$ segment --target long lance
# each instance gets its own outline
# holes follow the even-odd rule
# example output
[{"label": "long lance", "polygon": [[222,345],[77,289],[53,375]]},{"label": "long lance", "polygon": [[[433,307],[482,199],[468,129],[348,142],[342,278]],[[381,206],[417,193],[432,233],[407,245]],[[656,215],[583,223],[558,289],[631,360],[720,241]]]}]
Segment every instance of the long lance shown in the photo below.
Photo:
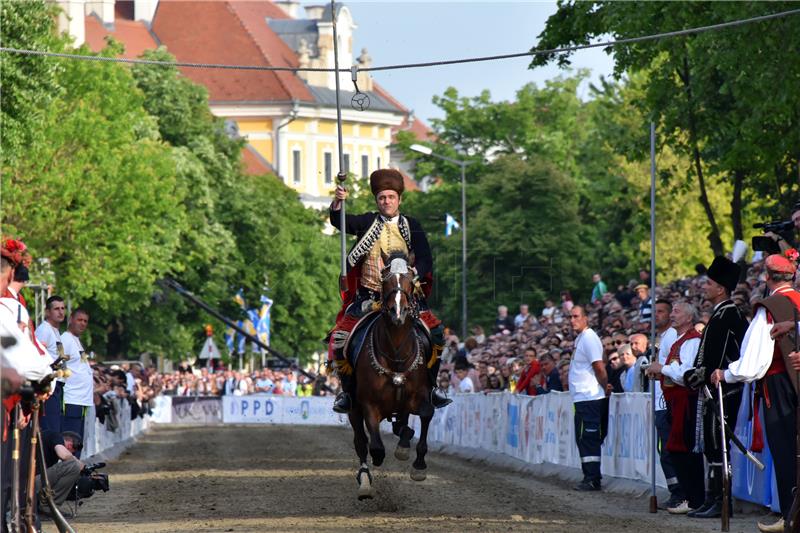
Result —
[{"label": "long lance", "polygon": [[[656,170],[655,151],[656,139],[655,122],[650,122],[650,151],[651,167],[650,214],[651,236],[651,262],[650,266],[651,278],[650,300],[651,304],[651,332],[650,344],[654,360],[658,362],[658,354],[656,350],[656,317],[654,304],[656,292],[656,181]],[[656,412],[656,405],[655,380],[651,380],[650,388],[651,402],[651,418],[652,422],[651,433],[651,491],[649,513],[657,513],[656,478],[656,449],[657,445]]]},{"label": "long lance", "polygon": [[[161,284],[173,290],[183,297],[204,310],[236,331],[250,341],[290,366],[290,367],[315,382],[317,378],[317,376],[302,369],[278,351],[264,343],[257,337],[251,334],[239,326],[231,319],[223,315],[186,289],[174,280],[167,278],[161,281]],[[336,392],[325,384],[321,387],[330,392]]]},{"label": "long lance", "polygon": [[[338,52],[338,38],[336,22],[336,8],[334,0],[331,0],[331,14],[332,20],[335,76],[338,146],[339,170],[337,177],[337,181],[340,186],[344,186],[347,176],[344,167],[343,138],[343,133],[340,96],[340,86]],[[340,231],[340,273],[339,284],[343,300],[347,289],[346,238],[345,226],[346,214],[345,200],[341,200],[340,205],[339,227]]]}]

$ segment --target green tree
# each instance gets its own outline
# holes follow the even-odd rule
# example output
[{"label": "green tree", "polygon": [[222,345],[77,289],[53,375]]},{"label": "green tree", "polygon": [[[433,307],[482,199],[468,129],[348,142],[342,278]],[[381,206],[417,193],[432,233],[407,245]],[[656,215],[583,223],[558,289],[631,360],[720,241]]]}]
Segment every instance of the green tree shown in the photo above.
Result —
[{"label": "green tree", "polygon": [[[797,22],[791,16],[786,18],[689,36],[630,44],[613,48],[616,76],[640,72],[647,73],[648,83],[636,102],[646,117],[659,123],[659,132],[671,149],[680,153],[687,162],[683,172],[683,181],[693,184],[707,219],[709,245],[716,256],[724,253],[723,224],[711,198],[714,181],[725,180],[731,183],[729,202],[734,238],[744,238],[745,199],[761,196],[761,205],[780,200],[786,190],[797,190],[790,185],[800,145],[796,128],[800,98],[794,88],[800,80],[800,38],[793,29]],[[546,49],[573,44],[584,44],[607,34],[619,39],[684,28],[694,27],[791,9],[791,3],[725,3],[689,2],[680,4],[657,2],[616,3],[618,2],[561,2],[557,13],[551,16],[537,46]],[[569,54],[535,56],[532,67],[556,60],[563,65],[569,64]],[[778,187],[768,186],[775,180]]]}]

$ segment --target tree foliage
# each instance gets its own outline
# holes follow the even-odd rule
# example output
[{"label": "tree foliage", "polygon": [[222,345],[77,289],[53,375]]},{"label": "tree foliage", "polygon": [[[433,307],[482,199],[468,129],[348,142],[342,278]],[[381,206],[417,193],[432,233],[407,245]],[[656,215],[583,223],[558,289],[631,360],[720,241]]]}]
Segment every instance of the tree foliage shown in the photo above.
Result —
[{"label": "tree foliage", "polygon": [[[338,309],[336,241],[323,233],[319,215],[303,207],[296,193],[272,175],[245,176],[240,158],[242,141],[228,136],[224,122],[210,114],[206,90],[183,77],[176,67],[132,66],[5,55],[2,65],[3,109],[3,231],[25,239],[36,257],[47,257],[55,274],[57,291],[90,311],[92,326],[91,349],[111,357],[133,356],[145,350],[177,359],[196,352],[204,338],[202,324],[215,321],[157,284],[169,276],[236,319],[238,311],[231,298],[241,288],[250,307],[257,307],[263,290],[276,302],[272,310],[273,346],[303,360],[322,348],[320,341]],[[52,7],[44,2],[3,2],[2,40],[9,47],[64,50],[65,40],[55,35]],[[165,49],[145,53],[149,59],[173,61]],[[123,48],[112,40],[102,54],[117,55]],[[219,342],[224,328],[216,324]]]}]

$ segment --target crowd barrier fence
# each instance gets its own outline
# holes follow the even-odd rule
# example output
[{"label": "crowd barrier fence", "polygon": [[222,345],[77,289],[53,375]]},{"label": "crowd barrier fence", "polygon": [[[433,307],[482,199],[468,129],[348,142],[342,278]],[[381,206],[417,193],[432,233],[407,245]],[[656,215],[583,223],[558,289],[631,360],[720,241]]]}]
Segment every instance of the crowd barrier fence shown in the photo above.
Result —
[{"label": "crowd barrier fence", "polygon": [[131,420],[131,407],[127,400],[122,400],[115,398],[110,400],[115,412],[115,416],[107,416],[103,424],[96,418],[96,411],[94,406],[88,406],[85,419],[83,449],[81,455],[83,459],[109,450],[115,446],[127,442],[149,428],[151,420],[149,415]]},{"label": "crowd barrier fence", "polygon": [[[553,393],[533,397],[504,393],[456,395],[452,404],[436,412],[429,430],[429,442],[503,454],[531,464],[546,463],[580,469],[580,461],[574,438],[574,408],[569,393]],[[259,394],[244,396],[202,397],[158,397],[152,422],[183,424],[252,424],[347,425],[347,417],[332,412],[332,397],[289,397]],[[645,393],[612,394],[609,403],[608,431],[603,445],[601,467],[603,475],[647,482],[651,481],[652,416],[650,395]],[[769,449],[755,455],[767,466],[763,472],[758,471],[735,446],[732,450],[733,494],[736,498],[770,507],[778,512],[778,501]],[[750,401],[742,402],[735,433],[748,447],[751,439]],[[665,488],[665,480],[661,467],[656,465],[657,485]],[[419,418],[412,416],[410,424],[419,435]]]}]

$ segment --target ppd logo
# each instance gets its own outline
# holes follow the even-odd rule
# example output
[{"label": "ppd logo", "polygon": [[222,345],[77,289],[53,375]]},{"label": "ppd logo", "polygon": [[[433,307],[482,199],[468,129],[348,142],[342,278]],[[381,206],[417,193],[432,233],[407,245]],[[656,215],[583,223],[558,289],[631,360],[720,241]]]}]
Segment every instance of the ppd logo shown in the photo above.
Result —
[{"label": "ppd logo", "polygon": [[274,403],[270,400],[263,401],[259,399],[249,400],[243,399],[239,402],[232,402],[231,407],[231,414],[245,416],[272,416],[274,409]]}]

